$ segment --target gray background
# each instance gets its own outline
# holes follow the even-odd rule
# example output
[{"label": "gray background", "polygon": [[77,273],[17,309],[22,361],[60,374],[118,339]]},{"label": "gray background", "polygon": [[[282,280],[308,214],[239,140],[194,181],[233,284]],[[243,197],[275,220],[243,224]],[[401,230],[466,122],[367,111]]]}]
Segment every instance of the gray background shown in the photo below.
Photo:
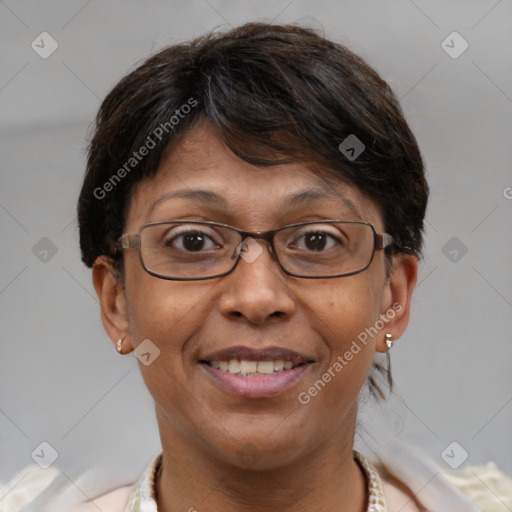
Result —
[{"label": "gray background", "polygon": [[[511,435],[512,429],[512,271],[512,182],[510,144],[512,137],[512,1],[319,1],[279,0],[251,2],[196,0],[188,2],[138,1],[10,1],[0,2],[1,73],[0,77],[1,147],[0,226],[1,230],[0,317],[2,328],[0,368],[0,483],[33,461],[29,455],[43,441],[49,442],[60,455],[55,464],[65,476],[61,480],[92,494],[135,480],[159,444],[152,403],[140,377],[134,356],[118,357],[103,330],[89,270],[80,264],[75,206],[84,171],[86,135],[102,98],[135,63],[165,45],[189,39],[213,28],[241,24],[250,20],[295,22],[322,29],[327,36],[344,43],[369,61],[393,87],[422,149],[432,190],[428,216],[425,257],[413,304],[410,327],[391,352],[396,391],[387,408],[366,423],[367,435],[383,447],[392,439],[402,439],[419,445],[435,460],[443,464],[440,453],[455,440],[470,454],[467,463],[476,464],[493,460],[507,473],[512,473]],[[30,46],[42,31],[48,31],[60,47],[44,60]],[[453,59],[440,44],[455,30],[469,43],[468,50]],[[94,470],[105,475],[100,486],[89,481]],[[49,244],[43,237],[50,239],[58,252],[41,253]],[[454,51],[462,47],[455,39]]]}]

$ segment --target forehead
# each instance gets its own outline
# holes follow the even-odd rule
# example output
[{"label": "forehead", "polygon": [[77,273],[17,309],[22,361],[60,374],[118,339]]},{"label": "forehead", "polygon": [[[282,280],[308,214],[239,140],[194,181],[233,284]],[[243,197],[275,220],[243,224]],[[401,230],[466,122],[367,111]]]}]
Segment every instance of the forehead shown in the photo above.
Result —
[{"label": "forehead", "polygon": [[280,222],[295,222],[300,215],[320,216],[358,220],[365,220],[380,228],[381,215],[376,203],[354,186],[332,177],[320,177],[304,163],[293,163],[264,167],[256,167],[239,158],[228,148],[210,125],[205,122],[189,131],[178,144],[164,155],[156,175],[139,183],[133,190],[126,225],[132,227],[140,227],[143,223],[190,215],[216,216],[211,219],[231,223],[236,219],[251,226],[251,229],[265,229]]}]

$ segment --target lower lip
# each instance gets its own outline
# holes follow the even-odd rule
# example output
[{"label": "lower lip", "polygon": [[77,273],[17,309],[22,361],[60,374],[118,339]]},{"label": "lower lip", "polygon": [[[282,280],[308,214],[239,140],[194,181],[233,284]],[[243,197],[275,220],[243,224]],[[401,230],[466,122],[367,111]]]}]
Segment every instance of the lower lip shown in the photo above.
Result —
[{"label": "lower lip", "polygon": [[226,391],[234,395],[250,398],[262,398],[275,396],[282,393],[291,388],[301,379],[305,372],[307,372],[311,365],[310,363],[305,363],[288,370],[283,370],[267,376],[257,376],[241,377],[213,367],[204,363],[200,363],[200,365],[206,373],[212,379]]}]

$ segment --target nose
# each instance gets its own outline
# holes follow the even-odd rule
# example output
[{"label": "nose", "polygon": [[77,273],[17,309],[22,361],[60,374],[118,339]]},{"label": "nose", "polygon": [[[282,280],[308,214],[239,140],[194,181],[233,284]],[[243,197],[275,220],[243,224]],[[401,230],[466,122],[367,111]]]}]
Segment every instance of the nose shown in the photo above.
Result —
[{"label": "nose", "polygon": [[291,291],[286,283],[287,275],[283,273],[267,242],[257,241],[251,238],[247,240],[241,251],[240,259],[235,269],[228,275],[223,278],[225,282],[222,294],[220,298],[220,309],[222,314],[232,319],[239,319],[258,325],[289,318],[295,313],[295,303]]}]

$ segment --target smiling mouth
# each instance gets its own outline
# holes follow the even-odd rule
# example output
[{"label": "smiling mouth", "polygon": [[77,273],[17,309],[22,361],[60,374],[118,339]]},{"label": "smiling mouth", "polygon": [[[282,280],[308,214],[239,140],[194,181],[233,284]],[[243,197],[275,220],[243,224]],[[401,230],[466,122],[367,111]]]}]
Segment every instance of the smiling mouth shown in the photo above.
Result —
[{"label": "smiling mouth", "polygon": [[224,391],[236,396],[244,398],[269,398],[282,394],[291,389],[300,381],[315,361],[311,357],[289,349],[274,346],[262,348],[256,348],[245,346],[236,346],[203,355],[198,358],[199,365],[214,384]]},{"label": "smiling mouth", "polygon": [[199,361],[202,363],[210,366],[216,369],[241,377],[267,377],[286,372],[300,366],[305,365],[313,361],[308,361],[294,362],[290,360],[276,359],[278,360],[260,360],[260,361],[241,359],[231,359],[228,360]]},{"label": "smiling mouth", "polygon": [[248,346],[236,346],[205,355],[199,359],[200,363],[225,373],[240,377],[269,377],[288,372],[303,365],[314,362],[309,357],[298,352],[280,347],[268,347],[256,349]]}]

